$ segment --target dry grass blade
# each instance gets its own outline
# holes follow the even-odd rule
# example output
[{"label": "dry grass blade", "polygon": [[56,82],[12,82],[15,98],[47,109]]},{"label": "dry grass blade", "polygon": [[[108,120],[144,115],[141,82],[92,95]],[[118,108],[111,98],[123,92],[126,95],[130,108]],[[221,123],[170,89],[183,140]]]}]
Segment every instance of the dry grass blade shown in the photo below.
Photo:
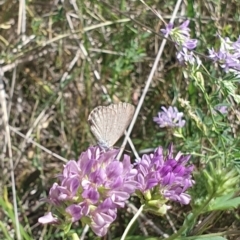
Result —
[{"label": "dry grass blade", "polygon": [[24,143],[29,143],[29,142],[36,146],[50,155],[51,155],[56,158],[66,163],[68,160],[55,153],[54,153],[48,149],[36,142],[30,138],[29,134],[25,135],[20,132],[16,129],[10,126],[9,125],[10,130],[17,134],[23,138],[25,139]]},{"label": "dry grass blade", "polygon": [[[167,42],[166,39],[163,39],[157,55],[155,59],[154,63],[148,78],[145,85],[144,89],[141,96],[132,120],[130,124],[126,135],[121,147],[121,149],[117,157],[119,159],[120,159],[124,150],[128,139],[132,131],[138,116],[145,99],[146,95],[148,91],[153,78],[155,72],[159,63],[161,57],[166,43]],[[178,0],[175,6],[175,7],[170,23],[173,23],[174,20],[181,4],[183,2],[180,0]]]},{"label": "dry grass blade", "polygon": [[11,176],[11,181],[13,200],[14,209],[15,219],[15,228],[17,239],[19,240],[21,239],[20,228],[19,220],[18,215],[17,196],[15,179],[14,172],[14,168],[12,151],[12,147],[10,133],[9,125],[8,120],[8,114],[6,101],[6,97],[5,90],[3,82],[3,73],[0,67],[0,100],[2,108],[3,114],[3,121],[5,128],[5,132],[7,140],[9,160],[9,165]]}]

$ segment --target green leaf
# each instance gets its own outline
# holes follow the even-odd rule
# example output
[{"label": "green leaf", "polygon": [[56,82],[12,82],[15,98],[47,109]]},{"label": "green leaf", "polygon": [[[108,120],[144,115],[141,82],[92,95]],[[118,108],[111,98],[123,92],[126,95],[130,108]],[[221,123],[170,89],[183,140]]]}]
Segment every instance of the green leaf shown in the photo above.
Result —
[{"label": "green leaf", "polygon": [[205,235],[195,236],[188,237],[184,237],[176,238],[178,240],[227,240],[227,239],[221,236],[212,236],[209,234]]},{"label": "green leaf", "polygon": [[129,240],[157,240],[160,238],[156,237],[150,237],[136,236],[129,236],[124,239]]},{"label": "green leaf", "polygon": [[187,235],[188,232],[193,229],[194,225],[195,226],[196,221],[195,217],[193,220],[192,216],[193,218],[193,214],[191,213],[189,213],[186,217],[184,221],[184,225],[185,225],[189,226],[187,228],[183,233],[185,235]]},{"label": "green leaf", "polygon": [[222,210],[228,210],[233,208],[237,208],[240,203],[240,197],[232,198],[234,193],[232,191],[232,193],[225,195],[221,197],[216,198],[214,202],[212,202],[208,209],[209,211]]},{"label": "green leaf", "polygon": [[2,231],[2,235],[3,233],[2,237],[4,234],[5,239],[7,240],[11,240],[12,238],[10,235],[10,234],[7,228],[6,224],[4,224],[1,220],[0,223],[0,228]]},{"label": "green leaf", "polygon": [[[211,236],[211,234],[207,234],[205,235],[196,236],[184,237],[179,237],[175,239],[178,240],[227,240],[227,239],[221,236],[216,236],[215,234]],[[149,237],[137,236],[129,236],[124,239],[129,240],[157,240],[160,238],[155,237],[151,237],[147,236]],[[116,238],[113,240],[118,240],[121,238]]]},{"label": "green leaf", "polygon": [[[7,214],[8,218],[14,223],[14,229],[16,225],[15,223],[15,219],[14,210],[12,206],[8,201],[8,197],[7,199],[5,195],[5,198],[0,197],[0,208],[4,210]],[[28,240],[32,239],[25,229],[23,225],[20,224],[20,232],[22,239],[27,240]],[[8,239],[8,233],[6,233],[6,221],[5,223],[1,221],[0,224],[0,228],[3,232],[4,233],[6,238],[4,239]]]},{"label": "green leaf", "polygon": [[64,234],[68,234],[69,230],[70,231],[72,223],[66,223],[66,225],[65,223],[63,227],[64,233]]}]

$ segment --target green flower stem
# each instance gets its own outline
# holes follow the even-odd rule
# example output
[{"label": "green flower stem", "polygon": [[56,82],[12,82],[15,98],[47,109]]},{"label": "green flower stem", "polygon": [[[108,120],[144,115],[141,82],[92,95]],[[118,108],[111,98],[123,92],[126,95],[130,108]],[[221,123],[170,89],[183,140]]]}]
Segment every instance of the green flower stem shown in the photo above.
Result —
[{"label": "green flower stem", "polygon": [[210,201],[211,201],[215,194],[212,194],[206,202],[201,205],[203,206],[199,208],[195,211],[193,211],[193,213],[188,220],[184,222],[183,226],[175,233],[168,238],[167,239],[167,240],[171,240],[175,239],[181,235],[187,228],[188,228],[189,224],[187,224],[197,218],[208,205]]},{"label": "green flower stem", "polygon": [[[222,236],[227,234],[227,231],[223,232],[221,232],[209,234],[205,234],[205,235],[198,236],[198,239],[201,239],[206,240],[210,238],[213,238],[214,236],[218,237],[216,236]],[[192,236],[191,237],[187,237],[186,236],[186,240],[195,240],[196,238],[196,236]],[[184,240],[185,238],[180,238]]]},{"label": "green flower stem", "polygon": [[138,210],[137,212],[131,220],[125,230],[120,240],[124,240],[126,237],[131,227],[136,220],[142,212],[145,205],[143,204]]}]

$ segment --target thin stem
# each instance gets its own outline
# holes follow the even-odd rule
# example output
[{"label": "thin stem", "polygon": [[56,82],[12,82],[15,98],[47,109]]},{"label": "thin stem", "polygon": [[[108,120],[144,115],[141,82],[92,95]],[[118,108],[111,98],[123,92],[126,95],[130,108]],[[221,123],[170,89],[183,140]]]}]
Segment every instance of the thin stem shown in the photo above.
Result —
[{"label": "thin stem", "polygon": [[87,232],[88,234],[89,229],[89,225],[86,225],[83,230],[81,235],[80,240],[84,240],[86,236]]},{"label": "thin stem", "polygon": [[11,182],[13,199],[14,211],[15,221],[16,235],[16,239],[21,240],[20,227],[18,215],[17,196],[16,189],[16,185],[14,173],[14,167],[13,160],[12,149],[10,133],[9,125],[8,118],[9,120],[6,102],[6,96],[3,81],[3,73],[1,69],[0,70],[0,97],[3,113],[3,119],[5,127],[5,132],[7,140],[8,149],[9,161],[11,178]]},{"label": "thin stem", "polygon": [[191,222],[199,216],[208,205],[210,201],[211,201],[215,194],[212,194],[202,205],[202,207],[200,207],[195,211],[193,213],[187,221],[185,221],[181,228],[175,233],[168,238],[167,239],[167,240],[171,240],[175,239],[181,235],[189,226],[189,222]]},{"label": "thin stem", "polygon": [[47,153],[60,160],[64,162],[65,164],[68,160],[55,153],[54,153],[41,145],[33,140],[29,137],[18,131],[18,130],[11,126],[9,126],[9,129],[13,132],[22,137],[25,139],[26,139],[27,143],[29,142],[36,146]]},{"label": "thin stem", "polygon": [[142,212],[145,205],[142,205],[131,220],[125,230],[120,240],[124,240],[126,237],[130,229],[136,220]]},{"label": "thin stem", "polygon": [[[159,61],[162,55],[165,45],[167,41],[166,39],[163,39],[162,43],[160,47],[157,55],[150,73],[145,86],[143,92],[141,96],[135,112],[132,120],[129,127],[124,139],[124,140],[120,149],[120,151],[117,157],[117,159],[120,159],[122,155],[124,150],[127,143],[127,139],[129,138],[136,121],[139,114],[141,108],[143,104],[144,100],[149,88],[155,72],[159,63]],[[178,0],[178,1],[175,7],[170,23],[174,23],[173,22],[176,16],[178,10],[182,1],[183,0]]]}]

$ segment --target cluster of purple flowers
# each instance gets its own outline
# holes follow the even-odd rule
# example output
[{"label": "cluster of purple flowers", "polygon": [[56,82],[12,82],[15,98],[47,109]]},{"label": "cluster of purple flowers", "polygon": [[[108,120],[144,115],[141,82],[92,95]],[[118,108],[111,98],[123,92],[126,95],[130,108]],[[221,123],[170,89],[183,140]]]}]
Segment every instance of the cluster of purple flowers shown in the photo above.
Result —
[{"label": "cluster of purple flowers", "polygon": [[154,119],[152,120],[158,124],[160,128],[169,127],[182,127],[185,125],[186,121],[182,119],[183,115],[183,113],[178,111],[179,110],[175,107],[170,106],[168,109],[164,107],[161,107],[162,111],[158,112],[158,116],[153,118]]},{"label": "cluster of purple flowers", "polygon": [[97,236],[104,236],[107,232],[109,227],[116,218],[118,208],[124,208],[126,200],[130,198],[131,194],[136,193],[139,197],[144,196],[147,192],[154,197],[145,199],[149,201],[154,200],[159,208],[168,200],[172,200],[177,201],[183,204],[188,204],[190,200],[190,196],[184,192],[194,184],[191,178],[191,174],[193,170],[192,166],[187,167],[185,166],[191,155],[183,156],[180,152],[174,159],[172,145],[169,146],[168,153],[164,158],[162,147],[157,148],[153,154],[145,155],[139,160],[135,164],[131,164],[129,155],[124,155],[123,160],[121,162],[116,159],[119,150],[112,149],[106,152],[102,151],[99,147],[90,147],[87,151],[82,153],[78,161],[70,160],[64,167],[63,173],[58,177],[60,183],[54,183],[49,193],[48,201],[53,207],[53,211],[38,219],[40,223],[45,224],[50,223],[64,225],[68,225],[79,220],[84,224],[88,224]]},{"label": "cluster of purple flowers", "polygon": [[197,44],[197,40],[195,39],[191,39],[190,36],[190,28],[188,28],[189,22],[189,20],[185,20],[179,27],[174,28],[172,23],[169,23],[166,27],[166,29],[161,29],[161,30],[164,35],[164,36],[168,36],[174,41],[178,52],[177,53],[177,58],[179,62],[183,64],[188,62],[192,65],[196,63],[200,66],[200,59],[194,55],[195,54],[191,51],[196,48]]},{"label": "cluster of purple flowers", "polygon": [[216,51],[212,48],[213,49],[209,49],[209,57],[214,61],[220,64],[221,68],[227,73],[227,72],[231,72],[235,74],[239,77],[240,75],[240,35],[236,42],[232,42],[229,38],[223,38],[219,36],[221,42],[220,49]]},{"label": "cluster of purple flowers", "polygon": [[[162,147],[158,147],[153,154],[147,155],[143,155],[142,159],[136,163],[137,169],[137,174],[136,178],[140,185],[138,193],[143,196],[144,199],[148,199],[152,202],[153,200],[162,199],[161,203],[166,202],[168,199],[179,202],[182,204],[189,204],[191,199],[190,195],[189,195],[184,192],[194,184],[191,176],[193,169],[193,165],[185,166],[190,158],[190,155],[183,156],[180,152],[173,158],[173,146],[171,143],[168,149],[168,153],[164,156]],[[149,199],[149,192],[152,195]]]},{"label": "cluster of purple flowers", "polygon": [[49,198],[48,200],[54,207],[59,216],[53,216],[51,212],[39,219],[39,223],[50,223],[69,224],[80,220],[84,223],[89,225],[96,234],[103,237],[107,232],[108,228],[116,218],[118,208],[123,208],[127,199],[134,193],[138,185],[135,179],[137,172],[137,170],[133,168],[128,155],[124,155],[122,163],[115,158],[120,150],[109,150],[108,152],[104,152],[98,147],[90,147],[87,151],[82,153],[78,161],[70,160],[64,167],[63,173],[59,176],[60,184],[54,183],[49,193]]}]

